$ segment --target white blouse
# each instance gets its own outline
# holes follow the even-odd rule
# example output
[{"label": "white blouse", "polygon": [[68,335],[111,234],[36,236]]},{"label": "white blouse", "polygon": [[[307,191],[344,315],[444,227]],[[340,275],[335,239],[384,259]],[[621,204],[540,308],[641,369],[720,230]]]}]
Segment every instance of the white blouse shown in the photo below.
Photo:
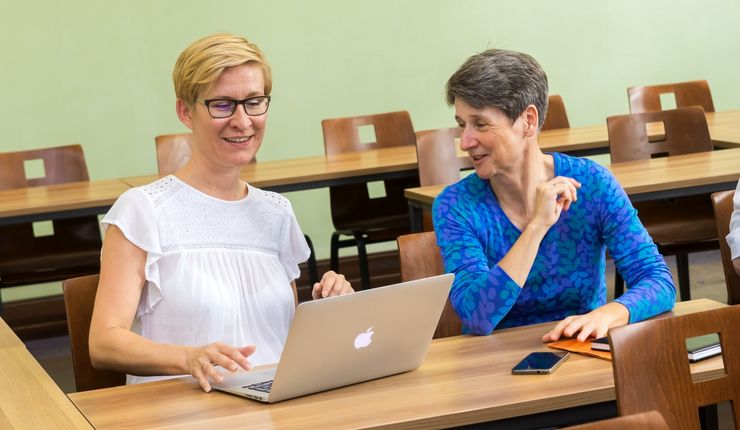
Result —
[{"label": "white blouse", "polygon": [[[253,365],[273,363],[279,360],[294,311],[294,298],[290,283],[300,275],[298,264],[306,260],[310,252],[288,200],[279,194],[248,186],[248,195],[239,201],[225,201],[204,194],[172,175],[147,185],[131,189],[121,195],[102,221],[103,230],[112,224],[117,226],[128,240],[147,253],[145,272],[146,281],[131,330],[155,342],[194,346],[203,345],[218,341],[237,347],[255,343],[256,351],[249,359]],[[127,384],[167,378],[168,376],[142,377],[128,375]]]}]

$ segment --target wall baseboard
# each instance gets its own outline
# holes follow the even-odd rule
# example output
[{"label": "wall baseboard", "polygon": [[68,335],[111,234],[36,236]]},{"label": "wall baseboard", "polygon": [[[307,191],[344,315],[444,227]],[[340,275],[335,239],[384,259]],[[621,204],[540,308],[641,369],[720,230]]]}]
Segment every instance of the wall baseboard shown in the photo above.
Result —
[{"label": "wall baseboard", "polygon": [[[55,295],[46,297],[14,301],[3,304],[1,317],[14,331],[21,340],[27,340],[67,335],[66,314],[62,295]],[[381,286],[400,282],[400,264],[397,250],[368,254],[371,282],[371,286]],[[358,261],[356,256],[340,258],[339,272],[344,274],[356,290],[360,288],[360,281]],[[297,281],[299,301],[310,300],[312,287],[309,283],[305,264],[301,264],[301,276]],[[322,260],[317,262],[319,277],[329,270],[329,260]]]}]

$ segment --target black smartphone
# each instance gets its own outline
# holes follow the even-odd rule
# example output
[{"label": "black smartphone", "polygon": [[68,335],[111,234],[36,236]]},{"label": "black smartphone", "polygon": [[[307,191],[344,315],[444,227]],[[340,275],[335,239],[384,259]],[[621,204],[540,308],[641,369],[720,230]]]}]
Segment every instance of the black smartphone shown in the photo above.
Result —
[{"label": "black smartphone", "polygon": [[565,361],[570,355],[568,352],[533,352],[528,355],[517,364],[512,370],[512,374],[547,374],[551,373]]}]

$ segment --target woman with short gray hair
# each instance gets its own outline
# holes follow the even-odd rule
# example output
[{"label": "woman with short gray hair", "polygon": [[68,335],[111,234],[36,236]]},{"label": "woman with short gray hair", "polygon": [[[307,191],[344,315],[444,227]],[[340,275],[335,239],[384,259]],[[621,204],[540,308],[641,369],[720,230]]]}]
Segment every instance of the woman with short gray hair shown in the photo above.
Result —
[{"label": "woman with short gray hair", "polygon": [[[526,54],[494,48],[470,57],[450,78],[446,87],[447,102],[454,107],[456,120],[461,130],[460,148],[468,153],[476,172],[446,188],[435,201],[433,211],[435,229],[447,272],[456,274],[450,300],[462,320],[465,333],[489,334],[495,329],[551,321],[561,321],[543,337],[544,342],[575,336],[581,341],[605,335],[609,328],[641,320],[672,309],[675,299],[675,289],[670,272],[623,190],[608,170],[592,161],[557,153],[545,154],[539,149],[537,141],[547,110],[548,86],[546,74],[534,58]],[[605,252],[607,248],[630,289],[611,303],[606,303]]]}]

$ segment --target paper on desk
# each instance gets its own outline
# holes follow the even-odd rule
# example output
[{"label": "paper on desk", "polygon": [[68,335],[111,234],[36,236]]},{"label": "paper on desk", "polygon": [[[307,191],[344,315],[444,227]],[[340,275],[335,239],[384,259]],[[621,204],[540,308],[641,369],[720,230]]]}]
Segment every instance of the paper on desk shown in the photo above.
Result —
[{"label": "paper on desk", "polygon": [[552,348],[568,351],[611,361],[611,352],[596,350],[591,350],[591,341],[584,342],[580,342],[576,339],[567,339],[549,343],[548,346]]}]

